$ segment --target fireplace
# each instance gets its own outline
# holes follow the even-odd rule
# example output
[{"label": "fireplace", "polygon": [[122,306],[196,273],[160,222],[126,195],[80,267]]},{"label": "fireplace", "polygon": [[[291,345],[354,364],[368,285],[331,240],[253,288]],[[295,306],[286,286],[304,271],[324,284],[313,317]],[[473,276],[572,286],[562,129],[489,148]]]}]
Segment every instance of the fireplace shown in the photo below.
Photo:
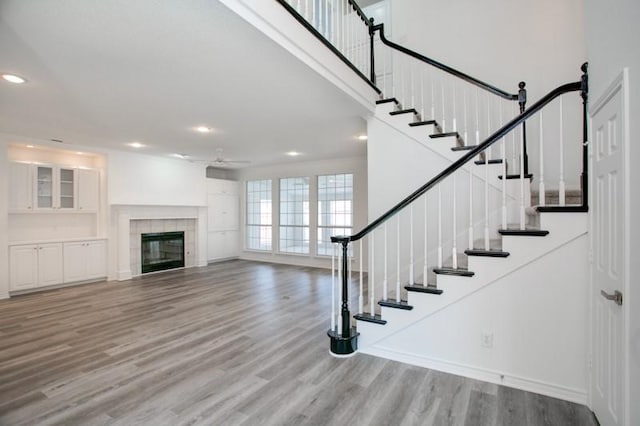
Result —
[{"label": "fireplace", "polygon": [[141,273],[147,273],[176,268],[185,267],[184,231],[177,232],[141,233]]}]

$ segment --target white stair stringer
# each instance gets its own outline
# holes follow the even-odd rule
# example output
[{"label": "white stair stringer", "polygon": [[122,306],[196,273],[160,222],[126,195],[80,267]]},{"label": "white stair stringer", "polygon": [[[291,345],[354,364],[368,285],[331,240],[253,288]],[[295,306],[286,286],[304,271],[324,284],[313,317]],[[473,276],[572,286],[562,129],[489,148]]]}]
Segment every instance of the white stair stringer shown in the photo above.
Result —
[{"label": "white stair stringer", "polygon": [[[587,215],[583,213],[540,213],[541,229],[548,230],[549,234],[543,237],[521,236],[503,236],[502,250],[511,253],[507,258],[468,256],[469,270],[474,272],[474,277],[464,277],[452,275],[437,275],[437,287],[443,291],[442,295],[414,292],[408,292],[408,304],[413,306],[413,310],[403,310],[381,306],[381,317],[388,322],[385,326],[357,320],[357,328],[360,333],[359,346],[361,352],[368,353],[380,342],[413,324],[426,318],[458,302],[468,296],[481,290],[495,281],[505,277],[541,257],[587,233]],[[541,277],[545,271],[540,271]]]},{"label": "white stair stringer", "polygon": [[[432,125],[417,126],[413,127],[408,124],[416,121],[416,115],[409,113],[390,116],[390,112],[400,109],[394,102],[386,102],[376,106],[375,118],[388,125],[439,157],[452,163],[467,153],[467,151],[454,151],[450,148],[458,146],[459,142],[455,136],[449,136],[431,139],[430,135],[439,133],[438,129]],[[478,166],[471,160],[460,168],[466,171],[473,169],[474,176],[478,179],[484,180],[485,176],[484,167],[488,167],[490,171],[487,175],[489,186],[499,191],[503,190],[498,176],[502,175],[502,164],[491,164]],[[519,184],[517,179],[508,179],[507,184],[507,193],[508,203],[519,200]],[[529,183],[527,180],[525,200],[529,200]]]}]

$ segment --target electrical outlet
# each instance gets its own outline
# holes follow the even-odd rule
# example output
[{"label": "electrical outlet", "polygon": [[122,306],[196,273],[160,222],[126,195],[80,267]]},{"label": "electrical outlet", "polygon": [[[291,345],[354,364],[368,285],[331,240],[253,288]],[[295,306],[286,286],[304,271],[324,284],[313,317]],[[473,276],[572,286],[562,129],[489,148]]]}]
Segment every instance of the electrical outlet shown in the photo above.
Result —
[{"label": "electrical outlet", "polygon": [[481,343],[482,347],[488,348],[492,348],[493,346],[493,337],[494,337],[492,332],[483,331],[481,334]]}]

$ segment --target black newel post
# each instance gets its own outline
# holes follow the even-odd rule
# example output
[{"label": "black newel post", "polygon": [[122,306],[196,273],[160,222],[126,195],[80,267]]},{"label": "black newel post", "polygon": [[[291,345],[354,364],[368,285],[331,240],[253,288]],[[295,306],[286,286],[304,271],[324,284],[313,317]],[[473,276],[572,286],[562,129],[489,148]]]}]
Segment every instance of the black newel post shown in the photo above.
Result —
[{"label": "black newel post", "polygon": [[[527,143],[526,122],[522,122],[523,142],[523,159],[524,169],[523,173],[525,176],[529,174],[528,165]],[[526,84],[524,81],[521,81],[518,86],[519,86],[518,97],[518,101],[521,115],[525,111],[526,107],[527,96],[527,92],[525,88]]]},{"label": "black newel post", "polygon": [[582,207],[588,210],[588,133],[587,120],[588,98],[588,63],[586,62],[582,65],[581,69],[583,73],[581,79],[581,95],[583,102],[583,136],[582,159],[582,172],[581,176],[582,190]]},{"label": "black newel post", "polygon": [[342,335],[346,336],[350,334],[350,321],[351,321],[348,303],[349,298],[348,291],[349,290],[348,285],[349,273],[348,266],[349,268],[348,259],[348,241],[342,241],[342,304],[341,308],[342,320]]},{"label": "black newel post", "polygon": [[373,84],[376,85],[375,63],[374,42],[374,18],[370,18],[369,21],[370,48],[370,79]]},{"label": "black newel post", "polygon": [[342,290],[341,311],[342,323],[338,325],[336,330],[329,330],[327,333],[330,338],[330,350],[332,354],[340,356],[346,356],[355,353],[357,349],[357,338],[359,334],[355,329],[351,327],[351,317],[348,304],[349,298],[348,289],[349,291],[349,260],[348,253],[349,237],[331,237],[332,243],[340,243],[342,247],[342,277],[340,277],[342,281]]}]

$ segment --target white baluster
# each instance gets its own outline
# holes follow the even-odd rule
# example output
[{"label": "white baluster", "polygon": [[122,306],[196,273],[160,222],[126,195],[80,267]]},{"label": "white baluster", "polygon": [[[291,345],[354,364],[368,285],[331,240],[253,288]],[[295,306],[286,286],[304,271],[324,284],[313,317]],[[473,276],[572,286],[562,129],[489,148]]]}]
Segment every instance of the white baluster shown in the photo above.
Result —
[{"label": "white baluster", "polygon": [[452,249],[452,265],[453,269],[458,269],[457,256],[457,214],[456,207],[457,209],[456,200],[457,195],[456,180],[456,173],[454,172],[452,179],[453,190],[452,193],[453,198],[452,203],[452,222],[453,226]]},{"label": "white baluster", "polygon": [[[512,160],[511,164],[514,168],[515,170],[516,165],[519,165],[519,162],[517,160],[517,144],[516,139],[517,141],[516,134],[517,130],[520,130],[517,128],[511,132],[512,146]],[[518,113],[517,106],[514,102],[513,107],[514,115],[515,117]],[[506,178],[506,174],[505,176],[502,178]]]},{"label": "white baluster", "polygon": [[469,250],[474,248],[474,232],[473,209],[473,192],[474,170],[474,165],[476,164],[471,164],[469,168],[469,216],[468,239],[468,246]]},{"label": "white baluster", "polygon": [[430,119],[435,120],[436,120],[435,105],[435,85],[434,81],[435,79],[435,75],[433,70],[430,70],[429,73],[430,78],[431,96],[431,115]]},{"label": "white baluster", "polygon": [[369,285],[370,307],[370,313],[373,317],[375,314],[375,231],[371,233],[371,263],[369,266],[370,276]]},{"label": "white baluster", "polygon": [[387,233],[388,235],[387,228],[387,222],[384,222],[384,254],[383,252],[384,259],[384,264],[383,287],[383,297],[382,295],[383,300],[388,300],[388,257],[387,252],[388,244]]},{"label": "white baluster", "polygon": [[468,136],[467,110],[467,92],[463,87],[463,127],[464,125],[463,141],[465,146],[469,145]]},{"label": "white baluster", "polygon": [[410,88],[409,88],[411,95],[411,108],[416,108],[415,97],[414,73],[414,62],[410,59],[408,59],[409,68],[410,76]]},{"label": "white baluster", "polygon": [[[502,197],[501,226],[502,230],[507,228],[507,219],[506,186],[507,165],[506,158],[506,137],[503,137],[501,141],[501,148],[500,157],[502,160],[502,174],[503,178],[501,184],[502,182]],[[502,111],[502,107],[500,110],[500,128],[503,124]]]},{"label": "white baluster", "polygon": [[443,74],[441,77],[441,94],[442,114],[442,128],[443,132],[446,132],[445,103],[445,77]]},{"label": "white baluster", "polygon": [[363,239],[360,239],[359,244],[359,300],[358,313],[363,313],[364,308],[363,287]]},{"label": "white baluster", "polygon": [[475,119],[476,129],[475,140],[475,144],[478,145],[480,144],[480,131],[479,110],[479,90],[480,89],[476,88],[475,97]]},{"label": "white baluster", "polygon": [[415,281],[414,278],[414,250],[413,227],[413,203],[409,206],[410,212],[410,236],[409,234],[410,242],[410,259],[409,280],[409,285],[413,285]]},{"label": "white baluster", "polygon": [[539,114],[539,153],[540,157],[539,161],[540,165],[540,171],[539,194],[539,201],[538,203],[541,207],[545,205],[546,199],[544,179],[544,138],[543,115],[542,109]]},{"label": "white baluster", "polygon": [[563,114],[563,101],[561,96],[559,99],[559,120],[560,142],[559,147],[560,151],[559,156],[560,165],[559,186],[559,205],[564,207],[565,203],[565,192],[564,169],[564,134],[563,127],[564,129]]},{"label": "white baluster", "polygon": [[385,51],[384,45],[381,41],[378,45],[380,46],[380,51],[383,52],[382,54],[383,64],[383,77],[382,88],[384,95],[384,97],[389,97],[389,95],[387,91],[387,65],[388,55],[384,53]]},{"label": "white baluster", "polygon": [[396,263],[397,272],[396,277],[396,301],[400,302],[400,212],[397,215],[397,238],[396,245],[397,251],[396,249],[397,254]]},{"label": "white baluster", "polygon": [[323,30],[322,25],[323,27],[323,1],[321,0],[321,1],[318,7],[318,16],[317,25],[316,29],[324,36]]},{"label": "white baluster", "polygon": [[438,184],[438,239],[437,260],[437,264],[438,268],[442,268],[443,261],[442,256],[443,258],[442,235],[442,201],[441,188],[441,184]]},{"label": "white baluster", "polygon": [[423,275],[423,285],[426,286],[428,285],[428,240],[427,235],[428,237],[428,208],[427,195],[425,192],[424,197],[424,252]]},{"label": "white baluster", "polygon": [[422,67],[419,70],[420,80],[420,96],[421,98],[420,103],[421,107],[420,110],[421,118],[422,120],[426,120],[425,112],[424,93],[424,71]]},{"label": "white baluster", "polygon": [[332,283],[331,304],[331,330],[336,330],[336,281],[335,264],[336,244],[332,244],[332,268],[331,266],[332,273]]},{"label": "white baluster", "polygon": [[452,97],[452,128],[454,132],[457,132],[457,128],[456,109],[456,94],[455,79],[451,79],[452,85],[451,83]]},{"label": "white baluster", "polygon": [[[484,249],[489,251],[490,247],[489,217],[489,171],[488,162],[490,153],[490,149],[484,150],[485,170],[484,195],[485,218],[484,229]],[[487,124],[488,134],[490,134],[491,125],[490,102],[490,98],[488,93],[487,95]]]},{"label": "white baluster", "polygon": [[397,61],[393,60],[394,55],[394,51],[390,49],[389,48],[390,58],[391,82],[392,90],[392,97],[396,98],[396,100],[398,100],[398,96],[396,90],[396,81],[397,73],[396,66],[395,66]]},{"label": "white baluster", "polygon": [[520,230],[525,230],[525,194],[524,171],[524,132],[522,131],[522,127],[520,127],[520,156],[519,154],[520,162],[520,209],[519,213],[520,219]]}]

